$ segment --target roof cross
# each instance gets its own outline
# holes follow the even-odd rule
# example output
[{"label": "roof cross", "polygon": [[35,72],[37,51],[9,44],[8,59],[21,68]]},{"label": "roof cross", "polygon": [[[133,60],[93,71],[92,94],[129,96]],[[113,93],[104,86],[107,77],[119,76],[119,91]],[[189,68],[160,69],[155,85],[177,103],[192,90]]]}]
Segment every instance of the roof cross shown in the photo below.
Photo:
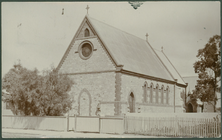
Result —
[{"label": "roof cross", "polygon": [[90,7],[87,5],[86,10],[87,8],[87,13],[88,15],[88,11]]}]

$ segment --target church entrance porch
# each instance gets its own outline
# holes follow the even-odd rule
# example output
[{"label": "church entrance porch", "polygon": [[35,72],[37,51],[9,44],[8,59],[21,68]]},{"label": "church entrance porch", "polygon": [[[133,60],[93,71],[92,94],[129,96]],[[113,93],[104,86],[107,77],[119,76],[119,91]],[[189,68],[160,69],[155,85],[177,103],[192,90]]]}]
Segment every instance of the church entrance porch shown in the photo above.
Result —
[{"label": "church entrance porch", "polygon": [[188,104],[188,108],[187,112],[193,112],[193,107],[191,103]]}]

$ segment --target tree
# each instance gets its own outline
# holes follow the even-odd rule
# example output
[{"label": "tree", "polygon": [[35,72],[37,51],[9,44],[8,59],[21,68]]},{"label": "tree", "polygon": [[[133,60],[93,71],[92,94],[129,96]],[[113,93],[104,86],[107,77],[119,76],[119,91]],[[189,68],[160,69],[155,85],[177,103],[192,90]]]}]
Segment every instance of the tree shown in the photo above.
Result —
[{"label": "tree", "polygon": [[4,90],[9,93],[10,94],[8,94],[4,92],[2,94],[4,103],[5,102],[6,102],[10,103],[10,107],[12,111],[15,115],[29,115],[34,114],[32,115],[37,115],[39,114],[39,110],[37,106],[36,105],[35,97],[38,96],[36,92],[38,87],[39,81],[38,71],[37,69],[31,70],[29,70],[25,68],[20,64],[16,65],[13,65],[15,66],[11,69],[9,71],[3,78],[2,85],[3,90]]},{"label": "tree", "polygon": [[72,80],[66,75],[58,74],[54,67],[50,70],[45,70],[41,76],[37,69],[31,70],[26,69],[21,64],[15,65],[3,78],[2,85],[3,91],[7,91],[2,93],[4,103],[9,101],[12,112],[16,115],[22,115],[45,116],[57,116],[64,115],[71,107],[73,101],[69,94],[69,90],[70,91],[73,84]]},{"label": "tree", "polygon": [[208,42],[203,49],[199,49],[198,52],[197,57],[199,60],[194,63],[195,74],[196,73],[198,73],[199,80],[197,80],[197,86],[196,84],[195,89],[193,92],[196,98],[199,98],[202,102],[206,102],[210,103],[213,102],[214,110],[215,111],[216,111],[216,107],[215,109],[217,99],[216,96],[216,91],[219,91],[220,93],[220,80],[221,72],[220,74],[221,68],[221,49],[220,51],[221,40],[219,35],[214,35],[216,36],[211,37]]},{"label": "tree", "polygon": [[72,105],[73,99],[70,94],[68,94],[71,89],[72,85],[74,84],[72,80],[66,75],[60,73],[58,74],[55,68],[51,68],[51,70],[47,70],[43,72],[44,77],[43,75],[42,77],[40,86],[39,91],[40,96],[39,97],[39,105],[41,109],[41,115],[52,116],[58,116],[63,115],[69,110],[70,110]]}]

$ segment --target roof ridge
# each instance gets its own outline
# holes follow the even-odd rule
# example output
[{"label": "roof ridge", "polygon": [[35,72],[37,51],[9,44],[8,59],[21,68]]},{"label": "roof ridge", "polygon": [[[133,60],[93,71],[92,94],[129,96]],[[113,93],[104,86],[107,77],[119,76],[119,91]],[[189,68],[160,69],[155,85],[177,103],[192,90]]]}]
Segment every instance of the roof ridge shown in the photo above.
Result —
[{"label": "roof ridge", "polygon": [[163,51],[161,51],[170,63],[177,73],[184,83],[186,84],[186,83],[183,79],[183,78],[179,73],[175,67],[166,55]]},{"label": "roof ridge", "polygon": [[118,28],[113,26],[101,21],[91,17],[90,18],[87,14],[87,17],[102,23],[106,25],[116,29],[117,30],[118,30],[127,34],[135,37],[144,41],[146,41],[146,40],[139,37],[135,35],[129,33]]},{"label": "roof ridge", "polygon": [[148,45],[149,44],[151,48],[152,51],[153,49],[154,54],[155,54],[162,64],[166,69],[173,79],[175,79],[175,77],[173,75],[164,63],[158,55],[154,49],[149,43],[147,40]]}]

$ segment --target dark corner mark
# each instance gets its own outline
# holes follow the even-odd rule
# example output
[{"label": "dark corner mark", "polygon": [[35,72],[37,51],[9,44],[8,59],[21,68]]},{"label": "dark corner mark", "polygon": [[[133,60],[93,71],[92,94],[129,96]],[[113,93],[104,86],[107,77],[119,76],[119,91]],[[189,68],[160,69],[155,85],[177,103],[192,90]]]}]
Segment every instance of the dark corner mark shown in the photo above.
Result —
[{"label": "dark corner mark", "polygon": [[136,8],[141,7],[139,6],[143,4],[143,3],[136,1],[132,1],[130,2],[129,0],[129,4],[131,4],[131,5],[134,9],[138,9]]}]

